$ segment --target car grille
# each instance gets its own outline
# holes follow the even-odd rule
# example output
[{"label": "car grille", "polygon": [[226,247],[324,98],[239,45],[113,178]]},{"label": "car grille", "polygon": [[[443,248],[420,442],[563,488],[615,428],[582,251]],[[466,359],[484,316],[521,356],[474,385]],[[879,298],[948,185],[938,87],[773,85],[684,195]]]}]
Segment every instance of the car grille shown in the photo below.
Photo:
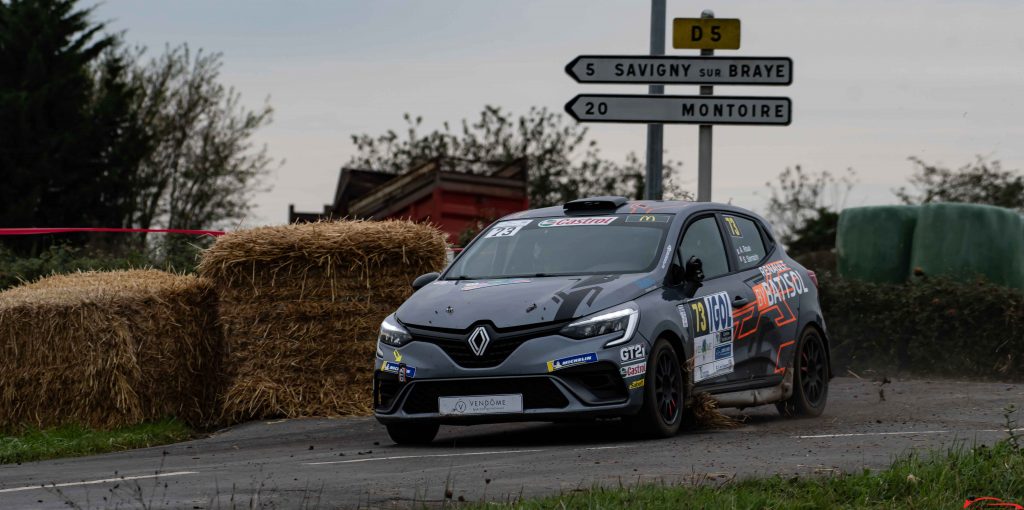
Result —
[{"label": "car grille", "polygon": [[522,377],[520,378],[470,379],[438,381],[418,381],[413,383],[403,406],[405,412],[411,414],[438,413],[438,397],[447,396],[463,396],[517,394],[523,394],[523,409],[565,408],[569,402],[549,377]]},{"label": "car grille", "polygon": [[[438,346],[459,366],[465,368],[490,368],[501,364],[520,346],[528,340],[557,333],[563,326],[564,322],[516,328],[497,329],[489,323],[478,323],[466,330],[459,330],[406,326],[415,341],[430,343]],[[484,353],[478,357],[469,346],[468,338],[478,326],[483,326],[488,333],[490,340]]]}]

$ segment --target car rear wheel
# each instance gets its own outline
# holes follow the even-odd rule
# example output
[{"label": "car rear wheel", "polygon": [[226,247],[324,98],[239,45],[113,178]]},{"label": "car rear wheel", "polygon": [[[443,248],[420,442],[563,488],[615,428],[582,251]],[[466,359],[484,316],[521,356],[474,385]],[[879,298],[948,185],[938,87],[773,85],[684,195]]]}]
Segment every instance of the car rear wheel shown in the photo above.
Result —
[{"label": "car rear wheel", "polygon": [[660,338],[655,344],[648,359],[648,363],[644,384],[644,403],[638,414],[628,418],[628,422],[635,431],[647,437],[671,437],[677,433],[683,420],[684,386],[683,375],[678,356],[670,343]]},{"label": "car rear wheel", "polygon": [[388,434],[393,441],[400,445],[421,445],[428,444],[433,441],[439,430],[439,424],[409,423],[395,423],[386,425]]},{"label": "car rear wheel", "polygon": [[820,334],[812,328],[808,328],[803,334],[798,345],[793,365],[794,375],[794,382],[793,394],[789,399],[777,403],[776,407],[783,416],[803,417],[812,417],[819,416],[823,411],[827,402],[829,377],[828,368],[827,352]]}]

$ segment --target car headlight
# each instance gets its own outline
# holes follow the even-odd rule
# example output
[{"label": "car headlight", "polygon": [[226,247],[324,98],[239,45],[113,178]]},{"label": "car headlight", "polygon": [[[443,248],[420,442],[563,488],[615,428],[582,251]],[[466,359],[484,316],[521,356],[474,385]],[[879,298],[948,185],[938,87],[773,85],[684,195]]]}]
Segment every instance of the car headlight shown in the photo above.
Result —
[{"label": "car headlight", "polygon": [[628,306],[608,312],[602,313],[576,321],[564,327],[560,332],[564,336],[576,339],[584,339],[618,332],[622,332],[607,343],[606,347],[628,342],[635,331],[639,317],[638,308],[631,302]]},{"label": "car headlight", "polygon": [[382,323],[379,332],[378,341],[387,345],[398,347],[404,345],[412,340],[411,334],[395,319],[393,315],[389,315]]}]

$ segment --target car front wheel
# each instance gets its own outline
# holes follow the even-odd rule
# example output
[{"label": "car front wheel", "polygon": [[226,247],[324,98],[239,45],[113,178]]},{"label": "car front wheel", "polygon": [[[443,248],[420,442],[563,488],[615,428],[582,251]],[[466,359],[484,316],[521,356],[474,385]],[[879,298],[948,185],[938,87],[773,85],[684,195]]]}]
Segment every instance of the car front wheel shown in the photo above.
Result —
[{"label": "car front wheel", "polygon": [[648,364],[644,382],[644,403],[638,414],[627,419],[632,428],[644,436],[661,438],[674,436],[678,431],[683,418],[684,386],[683,374],[677,354],[671,344],[664,339],[659,339],[655,344],[648,359]]},{"label": "car front wheel", "polygon": [[803,417],[815,417],[821,415],[827,402],[829,377],[827,354],[824,343],[820,334],[812,328],[808,328],[803,334],[798,345],[793,364],[794,376],[794,385],[792,397],[776,404],[778,411],[784,416]]}]

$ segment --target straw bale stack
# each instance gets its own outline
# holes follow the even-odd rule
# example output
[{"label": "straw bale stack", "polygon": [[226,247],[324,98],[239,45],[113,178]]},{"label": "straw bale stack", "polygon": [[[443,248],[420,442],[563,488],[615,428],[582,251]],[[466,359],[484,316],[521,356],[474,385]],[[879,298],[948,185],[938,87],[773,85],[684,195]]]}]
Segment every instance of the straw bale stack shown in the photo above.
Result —
[{"label": "straw bale stack", "polygon": [[432,226],[395,221],[338,221],[255,228],[225,235],[203,254],[199,274],[214,281],[220,296],[220,315],[227,351],[225,368],[229,383],[223,401],[222,424],[267,417],[329,416],[368,414],[371,410],[371,366],[379,323],[411,294],[410,282],[420,274],[441,269],[445,261],[446,235]]},{"label": "straw bale stack", "polygon": [[0,293],[0,430],[30,425],[41,427],[72,423],[101,428],[123,426],[174,415],[195,426],[204,426],[215,416],[221,343],[216,325],[216,297],[210,282],[196,277],[170,274],[155,269],[56,275]]}]

